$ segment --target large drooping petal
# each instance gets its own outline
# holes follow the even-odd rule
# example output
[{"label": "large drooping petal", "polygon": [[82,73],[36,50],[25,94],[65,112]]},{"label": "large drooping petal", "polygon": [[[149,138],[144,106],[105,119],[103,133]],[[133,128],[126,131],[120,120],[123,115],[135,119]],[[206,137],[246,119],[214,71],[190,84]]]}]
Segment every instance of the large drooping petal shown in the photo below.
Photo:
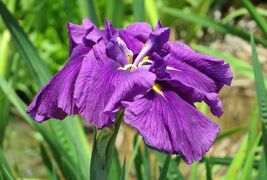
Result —
[{"label": "large drooping petal", "polygon": [[153,90],[149,91],[146,95],[130,103],[125,103],[126,108],[125,111],[125,122],[138,130],[147,145],[162,152],[165,152],[171,154],[180,154],[187,163],[190,164],[196,160],[200,160],[203,156],[210,148],[219,132],[219,128],[217,124],[211,121],[194,107],[186,102],[174,92],[172,91],[162,89],[162,93],[158,93]]},{"label": "large drooping petal", "polygon": [[204,101],[210,106],[211,112],[215,115],[219,117],[221,116],[223,112],[221,102],[217,96],[216,82],[205,74],[201,72],[193,67],[177,59],[172,54],[164,58],[167,65],[166,70],[170,77],[170,79],[164,78],[170,85],[174,87],[177,92],[185,99],[191,103]]},{"label": "large drooping petal", "polygon": [[63,119],[69,114],[74,114],[78,113],[73,96],[74,90],[74,85],[81,67],[81,64],[83,60],[85,55],[90,51],[90,48],[83,47],[77,46],[74,50],[73,56],[71,56],[67,64],[43,87],[35,97],[33,101],[30,105],[27,112],[37,121],[42,121],[46,120],[50,118]]},{"label": "large drooping petal", "polygon": [[217,59],[208,55],[198,53],[194,51],[188,46],[185,44],[178,42],[168,42],[164,47],[165,49],[175,56],[176,59],[185,63],[195,68],[201,72],[207,75],[207,76],[215,81],[217,86],[217,92],[221,89],[224,84],[226,85],[230,85],[233,77],[229,64],[226,64],[223,60],[219,59]]},{"label": "large drooping petal", "polygon": [[[115,112],[119,110],[120,105],[120,101],[130,101],[139,94],[143,94],[149,90],[154,84],[155,76],[153,73],[146,71],[138,70],[132,71],[122,70],[119,64],[102,54],[101,47],[98,45],[93,47],[94,56],[87,56],[88,60],[84,60],[77,80],[75,86],[75,91],[74,96],[77,101],[77,105],[79,109],[79,112],[86,120],[100,128],[111,125],[114,121]],[[103,57],[100,60],[99,57]]]}]

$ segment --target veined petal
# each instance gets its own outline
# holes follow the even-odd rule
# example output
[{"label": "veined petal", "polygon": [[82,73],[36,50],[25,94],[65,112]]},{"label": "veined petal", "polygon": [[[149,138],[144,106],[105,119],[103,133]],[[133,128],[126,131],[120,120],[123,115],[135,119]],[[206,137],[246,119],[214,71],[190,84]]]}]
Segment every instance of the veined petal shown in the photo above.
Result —
[{"label": "veined petal", "polygon": [[136,22],[131,24],[126,27],[126,31],[132,35],[136,38],[144,43],[148,40],[149,35],[152,31],[152,27],[147,23],[143,22]]},{"label": "veined petal", "polygon": [[72,51],[72,50],[77,44],[81,44],[83,41],[84,36],[85,36],[88,31],[92,30],[94,25],[91,23],[89,19],[84,19],[84,21],[83,25],[78,25],[68,22],[67,25],[69,37],[70,45],[70,51]]},{"label": "veined petal", "polygon": [[123,101],[133,101],[133,100],[137,95],[144,94],[150,89],[152,88],[156,79],[156,75],[146,70],[140,69],[138,69],[132,72],[123,70],[119,72],[118,76],[118,81],[117,81],[115,90],[106,106],[104,111],[107,112],[111,112],[118,111],[121,106],[120,102]]},{"label": "veined petal", "polygon": [[84,56],[88,53],[89,49],[85,50],[87,48],[80,48],[78,45],[74,50],[73,56],[71,56],[67,64],[57,73],[54,76],[39,92],[35,97],[33,101],[28,108],[27,112],[31,115],[31,117],[37,121],[41,122],[46,120],[50,118],[63,119],[69,114],[74,114],[78,113],[77,106],[76,108],[74,97],[73,99],[74,88],[74,84],[77,79],[78,73],[79,73]]},{"label": "veined petal", "polygon": [[134,55],[137,55],[141,50],[144,45],[144,43],[136,38],[135,36],[130,33],[126,30],[121,29],[121,30],[117,31],[119,32],[119,36],[126,44],[128,48],[132,51]]},{"label": "veined petal", "polygon": [[165,49],[171,53],[173,55],[174,55],[177,60],[177,61],[181,61],[195,68],[201,72],[207,75],[207,76],[215,81],[217,86],[217,92],[221,89],[224,84],[226,85],[230,85],[233,77],[229,64],[226,64],[223,60],[214,58],[210,56],[203,54],[198,53],[194,51],[188,46],[182,43],[178,42],[168,42],[165,47]]},{"label": "veined petal", "polygon": [[216,82],[205,74],[201,72],[189,65],[184,62],[177,60],[174,56],[170,55],[165,58],[167,66],[166,71],[169,75],[171,79],[164,79],[173,87],[174,87],[177,92],[186,100],[191,103],[204,101],[209,105],[212,113],[218,117],[222,115],[223,111],[221,102],[217,96]]},{"label": "veined petal", "polygon": [[170,33],[170,28],[160,28],[150,33],[148,40],[145,44],[143,48],[136,58],[134,62],[135,65],[139,65],[137,64],[142,61],[144,57],[149,55],[152,54],[153,51],[157,51],[161,49],[164,44],[168,41]]},{"label": "veined petal", "polygon": [[108,60],[100,66],[95,65],[93,69],[90,69],[91,66],[90,61],[84,61],[80,73],[76,86],[75,98],[77,99],[77,105],[79,108],[79,113],[87,120],[91,123],[95,125],[99,128],[102,128],[111,125],[114,121],[115,112],[119,110],[120,106],[120,101],[124,100],[127,101],[131,100],[140,93],[144,94],[148,89],[152,87],[154,82],[155,78],[154,74],[147,71],[134,71],[132,72],[124,70],[120,70],[118,65],[113,61]]},{"label": "veined petal", "polygon": [[158,93],[153,90],[149,91],[146,95],[134,101],[135,102],[125,103],[125,122],[138,130],[147,145],[162,152],[173,154],[180,154],[187,163],[190,164],[194,161],[200,160],[203,156],[210,148],[219,132],[219,128],[217,124],[211,121],[194,107],[187,103],[174,92],[162,88],[163,95]]}]

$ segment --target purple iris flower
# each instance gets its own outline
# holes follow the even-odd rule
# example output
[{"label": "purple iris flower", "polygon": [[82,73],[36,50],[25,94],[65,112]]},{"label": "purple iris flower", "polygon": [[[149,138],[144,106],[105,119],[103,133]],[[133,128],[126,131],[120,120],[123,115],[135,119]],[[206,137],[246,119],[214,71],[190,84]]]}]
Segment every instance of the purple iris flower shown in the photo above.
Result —
[{"label": "purple iris flower", "polygon": [[80,114],[89,122],[100,128],[112,125],[115,120],[115,115],[120,109],[124,109],[124,121],[138,130],[147,145],[162,152],[181,155],[188,164],[201,159],[205,153],[209,150],[220,130],[217,124],[197,110],[193,103],[205,101],[214,115],[220,117],[223,113],[221,101],[218,97],[218,93],[224,85],[230,85],[232,78],[232,73],[228,65],[223,60],[195,52],[188,46],[180,42],[169,41],[170,29],[163,27],[159,21],[154,31],[148,23],[138,22],[134,23],[123,29],[115,29],[109,21],[105,21],[105,30],[99,30],[89,19],[83,19],[83,26],[67,23],[70,42],[70,57],[65,65],[38,93],[28,108],[28,112],[36,121],[41,122],[51,118],[64,119],[67,115]]}]

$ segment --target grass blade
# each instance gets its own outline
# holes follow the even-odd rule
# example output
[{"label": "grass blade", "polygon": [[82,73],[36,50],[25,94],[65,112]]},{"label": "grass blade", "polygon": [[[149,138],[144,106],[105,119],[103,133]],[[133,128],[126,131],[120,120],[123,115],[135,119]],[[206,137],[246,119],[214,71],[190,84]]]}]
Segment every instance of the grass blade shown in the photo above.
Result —
[{"label": "grass blade", "polygon": [[212,168],[211,170],[212,167],[210,163],[209,162],[208,158],[204,158],[206,170],[206,179],[208,180],[212,180]]},{"label": "grass blade", "polygon": [[265,153],[262,153],[261,155],[261,159],[259,165],[258,173],[257,178],[257,180],[262,180],[266,178],[267,176],[267,170],[266,166]]},{"label": "grass blade", "polygon": [[243,170],[242,169],[242,174],[241,179],[248,180],[252,179],[252,175],[253,163],[255,156],[255,152],[258,145],[260,141],[261,137],[261,132],[255,140],[254,143],[250,148],[249,146],[249,152],[247,153],[247,157],[245,162]]},{"label": "grass blade", "polygon": [[125,177],[126,173],[126,159],[125,157],[121,171],[121,173],[120,180],[125,180],[126,176]]},{"label": "grass blade", "polygon": [[117,136],[123,116],[123,112],[118,112],[120,113],[117,113],[115,126],[105,128],[99,132],[99,134],[97,137],[96,128],[94,131],[94,141],[92,154],[91,158],[90,175],[90,179],[107,179],[108,177],[109,172],[111,164],[113,158],[113,154],[115,146],[115,140]]},{"label": "grass blade", "polygon": [[[86,143],[85,136],[79,121],[70,117],[66,118],[66,120],[61,122],[55,121],[50,121],[47,123],[53,131],[51,132],[50,128],[46,128],[45,125],[37,125],[26,113],[26,106],[16,94],[7,82],[2,78],[0,78],[0,85],[5,94],[17,109],[19,113],[23,116],[26,121],[40,132],[50,147],[61,170],[65,172],[72,175],[71,177],[76,178],[74,179],[80,178],[89,179],[88,167],[89,169],[89,163],[84,161],[89,161],[88,148],[84,148],[89,145]],[[42,61],[35,48],[30,41],[28,37],[23,30],[19,25],[14,16],[9,12],[1,0],[0,3],[0,13],[6,25],[9,30],[17,48],[19,52],[26,64],[34,79],[40,86],[46,83],[51,76],[51,73],[47,67]],[[77,146],[76,143],[79,143],[83,146]],[[73,131],[74,128],[77,133],[76,135]]]},{"label": "grass blade", "polygon": [[2,175],[3,179],[6,179],[15,180],[15,179],[7,162],[4,156],[2,149],[0,147],[0,175]]},{"label": "grass blade", "polygon": [[242,165],[246,157],[246,151],[248,142],[248,138],[247,135],[246,135],[241,144],[235,156],[235,157],[232,162],[228,169],[226,176],[225,180],[226,179],[232,179],[234,176],[236,180],[238,177],[238,175],[242,167]]},{"label": "grass blade", "polygon": [[266,37],[267,37],[267,26],[266,19],[263,18],[265,17],[262,17],[254,6],[250,1],[251,0],[241,0],[241,1],[248,11],[253,18],[257,23],[260,28]]},{"label": "grass blade", "polygon": [[113,155],[113,157],[111,167],[110,172],[108,176],[108,179],[111,180],[116,180],[120,178],[121,172],[121,168],[118,152],[116,148],[115,149]]},{"label": "grass blade", "polygon": [[132,8],[133,6],[133,15],[134,21],[145,21],[145,11],[144,4],[144,0],[134,0],[133,3]]},{"label": "grass blade", "polygon": [[145,179],[149,180],[151,179],[151,175],[150,168],[151,170],[150,157],[150,150],[146,145],[144,148],[144,154],[143,158],[144,166],[144,175]]},{"label": "grass blade", "polygon": [[[196,23],[205,27],[211,28],[219,32],[226,33],[228,33],[239,37],[249,42],[250,40],[250,36],[249,32],[239,29],[229,25],[224,24],[220,22],[214,21],[211,19],[206,17],[202,17],[194,15],[192,12],[186,12],[182,10],[166,7],[162,7],[161,10],[166,13],[172,16],[174,16],[178,18],[182,18],[183,19],[192,22],[192,23]],[[262,38],[255,37],[255,42],[261,44],[266,47],[267,47],[267,40],[266,40]]]},{"label": "grass blade", "polygon": [[8,10],[4,4],[3,1],[0,1],[0,14],[2,18],[10,32],[12,36],[12,38],[21,56],[25,61],[32,75],[39,84],[43,84],[47,82],[51,76],[51,73],[47,67],[41,59],[35,48],[32,44],[28,38],[26,34],[20,26],[15,18]]},{"label": "grass blade", "polygon": [[167,155],[164,163],[163,168],[160,174],[159,180],[165,180],[167,176],[168,171],[171,159],[171,155]]},{"label": "grass blade", "polygon": [[145,0],[145,11],[148,18],[151,24],[154,26],[156,25],[159,18],[158,11],[154,0]]},{"label": "grass blade", "polygon": [[97,13],[96,4],[95,6],[96,1],[94,0],[80,0],[78,1],[79,5],[80,11],[82,18],[88,17],[86,18],[88,18],[97,26],[99,26],[100,25]]},{"label": "grass blade", "polygon": [[43,161],[46,167],[47,171],[49,175],[49,179],[53,180],[57,180],[58,178],[56,173],[55,168],[53,165],[52,161],[51,160],[51,156],[50,158],[49,154],[43,145],[41,143],[40,148],[40,150]]},{"label": "grass blade", "polygon": [[123,23],[122,25],[124,14],[124,1],[122,0],[108,0],[106,4],[106,16],[108,20],[110,20],[115,27],[122,27]]},{"label": "grass blade", "polygon": [[251,35],[251,39],[252,57],[252,62],[254,71],[256,87],[256,91],[258,103],[260,114],[262,121],[263,142],[264,151],[265,153],[265,157],[267,157],[267,96],[263,78],[262,71],[258,58],[257,51],[256,53],[256,48],[254,40],[253,35]]}]

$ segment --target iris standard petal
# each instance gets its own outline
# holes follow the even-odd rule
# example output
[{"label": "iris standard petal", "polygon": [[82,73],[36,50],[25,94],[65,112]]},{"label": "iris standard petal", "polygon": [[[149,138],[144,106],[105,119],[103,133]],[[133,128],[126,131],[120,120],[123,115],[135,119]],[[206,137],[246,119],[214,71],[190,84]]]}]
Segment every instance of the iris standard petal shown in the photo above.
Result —
[{"label": "iris standard petal", "polygon": [[31,115],[33,119],[40,122],[46,120],[50,118],[63,119],[69,114],[74,114],[78,113],[73,96],[74,90],[74,84],[76,80],[84,57],[90,50],[89,48],[82,48],[78,46],[74,49],[73,57],[71,56],[67,64],[57,73],[54,76],[39,92],[35,97],[33,101],[28,108],[27,112]]},{"label": "iris standard petal", "polygon": [[83,21],[83,25],[78,25],[68,22],[67,24],[69,37],[70,45],[70,55],[71,53],[73,48],[80,44],[84,43],[83,44],[89,47],[91,47],[95,44],[102,39],[102,34],[94,24],[88,19],[84,19]]},{"label": "iris standard petal", "polygon": [[168,42],[170,33],[170,28],[160,28],[150,33],[150,34],[148,39],[143,48],[134,61],[134,64],[137,65],[142,61],[145,56],[149,56],[150,55],[154,52],[155,52],[159,51],[166,42]]},{"label": "iris standard petal", "polygon": [[180,154],[187,163],[190,164],[194,161],[200,160],[203,156],[210,148],[219,132],[219,128],[217,124],[211,121],[194,107],[187,103],[174,92],[162,89],[162,94],[158,93],[153,90],[149,91],[146,95],[131,103],[125,103],[126,107],[125,112],[125,122],[138,130],[147,145],[162,152],[165,152],[171,154]]},{"label": "iris standard petal", "polygon": [[144,44],[148,39],[149,35],[152,31],[152,27],[147,23],[143,22],[136,22],[134,23],[133,23],[129,25],[125,28],[126,31],[132,35],[137,39],[143,42]]},{"label": "iris standard petal", "polygon": [[180,61],[184,62],[193,67],[197,69],[201,72],[207,75],[207,76],[215,81],[217,86],[217,92],[221,89],[224,84],[226,85],[230,85],[233,77],[229,64],[226,64],[223,60],[214,58],[210,56],[203,54],[198,53],[194,51],[188,46],[185,44],[178,42],[169,42],[167,43],[166,44],[165,49],[175,56],[176,59]]},{"label": "iris standard petal", "polygon": [[127,46],[133,53],[133,55],[137,55],[141,50],[143,48],[144,44],[143,42],[139,40],[133,35],[126,30],[120,29],[119,31],[118,29],[119,35],[119,37],[125,42]]},{"label": "iris standard petal", "polygon": [[220,117],[223,113],[221,101],[217,96],[216,82],[205,74],[185,63],[176,59],[172,54],[164,58],[167,65],[166,70],[170,77],[170,79],[164,78],[170,85],[174,87],[177,92],[186,100],[191,103],[204,101],[209,105],[212,113],[218,117]]},{"label": "iris standard petal", "polygon": [[107,43],[106,52],[108,57],[109,57],[123,66],[127,65],[129,63],[127,59],[126,55],[122,50],[119,45],[118,42],[117,38],[113,38]]},{"label": "iris standard petal", "polygon": [[93,26],[94,26],[90,21],[89,19],[84,19],[84,21],[83,25],[78,25],[68,22],[67,25],[69,38],[70,44],[70,50],[72,50],[77,44],[81,44],[83,41],[84,36],[87,34],[87,31],[92,30]]}]

